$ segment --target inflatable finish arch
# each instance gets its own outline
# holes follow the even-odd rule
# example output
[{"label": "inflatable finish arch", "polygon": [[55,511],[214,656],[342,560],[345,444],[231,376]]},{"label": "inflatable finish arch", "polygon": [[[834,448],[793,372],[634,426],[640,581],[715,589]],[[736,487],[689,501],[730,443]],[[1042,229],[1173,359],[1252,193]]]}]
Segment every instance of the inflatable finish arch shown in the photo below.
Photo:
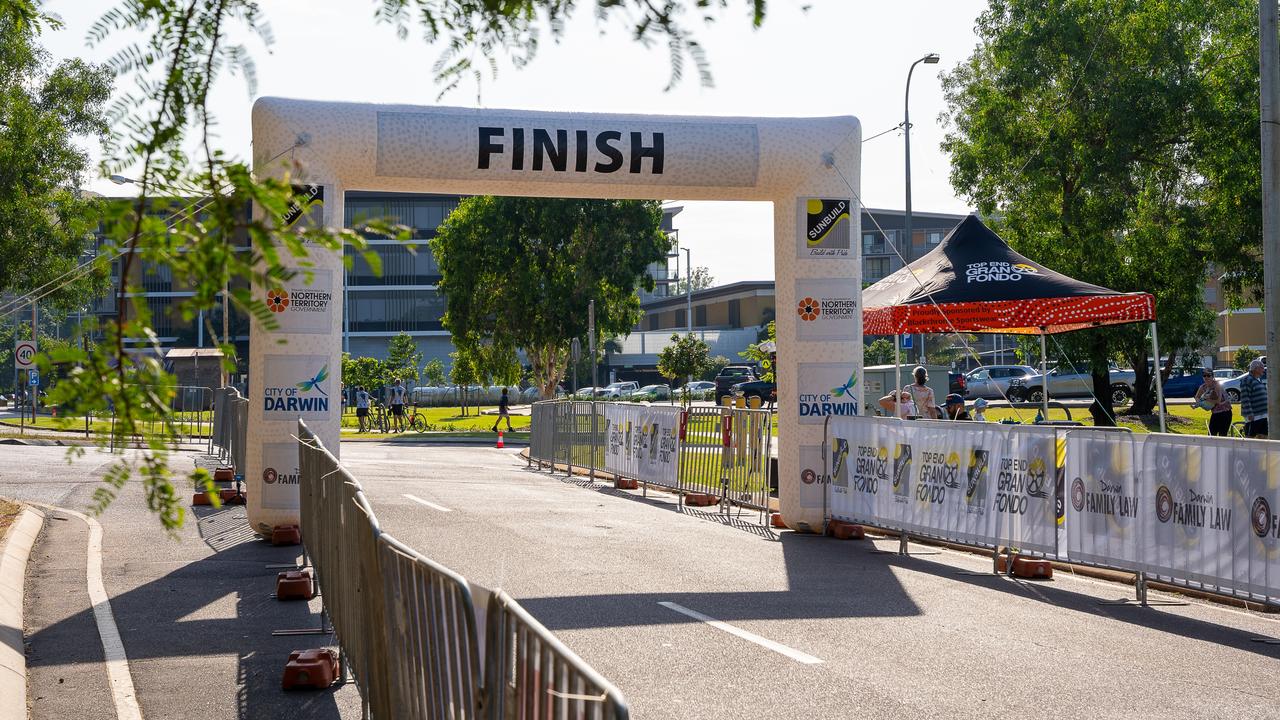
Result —
[{"label": "inflatable finish arch", "polygon": [[[845,179],[858,191],[861,129],[856,118],[758,118],[619,115],[339,103],[263,98],[252,109],[254,165],[259,176],[283,176],[285,164],[268,160],[305,137],[292,155],[304,169],[303,181],[319,187],[323,201],[321,222],[339,228],[344,222],[344,192],[351,190],[556,197],[768,201],[773,203],[778,346],[780,502],[784,518],[791,527],[819,527],[823,517],[821,440],[825,416],[860,413],[862,381],[860,213]],[[298,522],[296,421],[301,416],[336,455],[339,450],[342,262],[340,252],[312,252],[315,271],[309,285],[300,277],[264,297],[276,312],[280,327],[271,332],[254,320],[251,328],[247,469],[249,524],[258,533]]]}]

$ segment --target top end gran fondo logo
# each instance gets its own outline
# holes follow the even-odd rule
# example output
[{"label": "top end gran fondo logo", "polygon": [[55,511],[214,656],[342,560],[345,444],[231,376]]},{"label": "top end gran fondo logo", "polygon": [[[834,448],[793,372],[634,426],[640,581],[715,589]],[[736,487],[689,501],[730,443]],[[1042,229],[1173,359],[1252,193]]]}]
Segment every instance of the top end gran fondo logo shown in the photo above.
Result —
[{"label": "top end gran fondo logo", "polygon": [[968,264],[965,271],[966,283],[975,283],[1019,281],[1025,276],[1038,274],[1040,270],[1032,265],[1025,263],[1011,263],[1003,261],[985,261]]}]

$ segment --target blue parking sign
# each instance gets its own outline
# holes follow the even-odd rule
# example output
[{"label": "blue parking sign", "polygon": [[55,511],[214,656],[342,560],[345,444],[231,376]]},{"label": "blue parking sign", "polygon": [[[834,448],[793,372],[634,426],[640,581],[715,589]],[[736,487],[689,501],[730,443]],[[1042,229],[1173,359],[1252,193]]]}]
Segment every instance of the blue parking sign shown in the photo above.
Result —
[{"label": "blue parking sign", "polygon": [[34,386],[38,386],[40,383],[40,377],[38,371],[32,369],[29,373],[29,385]]},{"label": "blue parking sign", "polygon": [[908,334],[901,337],[902,338],[901,348],[906,349],[911,349],[913,346],[913,334]]}]

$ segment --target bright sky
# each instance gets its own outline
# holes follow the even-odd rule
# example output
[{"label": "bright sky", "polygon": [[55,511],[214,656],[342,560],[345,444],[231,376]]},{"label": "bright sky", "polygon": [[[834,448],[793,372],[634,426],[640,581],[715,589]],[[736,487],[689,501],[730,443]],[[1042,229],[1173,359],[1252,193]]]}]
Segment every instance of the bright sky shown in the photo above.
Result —
[{"label": "bright sky", "polygon": [[[710,56],[716,87],[701,88],[690,62],[681,85],[665,93],[670,67],[664,44],[647,49],[632,41],[620,22],[600,25],[586,0],[558,45],[545,40],[534,63],[520,71],[503,62],[496,80],[486,78],[478,99],[475,84],[465,84],[437,102],[439,90],[430,71],[441,49],[424,43],[416,33],[400,42],[392,28],[373,21],[373,1],[264,0],[262,4],[276,41],[269,49],[248,35],[244,39],[257,63],[257,94],[315,99],[543,110],[705,115],[788,116],[856,115],[867,138],[902,122],[904,85],[909,64],[929,52],[941,54],[941,64],[916,66],[911,92],[913,208],[919,211],[967,213],[968,203],[956,197],[948,181],[949,160],[938,148],[944,132],[937,118],[944,107],[938,75],[963,61],[977,45],[972,26],[985,4],[977,0],[906,0],[889,4],[847,0],[773,0],[762,29],[752,31],[744,0],[732,0],[721,21],[696,33]],[[676,222],[683,243],[692,249],[693,264],[709,266],[717,283],[773,278],[771,207],[765,203],[689,202]],[[892,132],[864,144],[861,183],[864,202],[871,207],[904,207],[904,166],[902,132]],[[42,39],[55,56],[103,61],[124,39],[103,48],[87,48],[83,39],[91,22],[116,3],[108,0],[46,0],[44,10],[61,15],[68,27]],[[249,157],[249,110],[253,100],[240,78],[224,77],[212,100],[223,149],[241,158]],[[90,188],[105,194],[127,194],[127,190],[100,178]]]}]

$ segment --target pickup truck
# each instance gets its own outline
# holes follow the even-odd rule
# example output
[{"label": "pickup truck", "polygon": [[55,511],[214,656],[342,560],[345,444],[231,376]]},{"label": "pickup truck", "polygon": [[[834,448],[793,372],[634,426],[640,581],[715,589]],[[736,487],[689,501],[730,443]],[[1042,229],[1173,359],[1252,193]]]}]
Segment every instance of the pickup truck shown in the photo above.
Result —
[{"label": "pickup truck", "polygon": [[736,384],[731,387],[732,394],[742,394],[745,398],[758,397],[765,403],[776,403],[776,385],[773,381],[755,380],[741,382]]},{"label": "pickup truck", "polygon": [[[1069,366],[1058,366],[1048,372],[1047,379],[1049,398],[1091,398],[1093,390],[1092,375],[1088,372],[1076,372]],[[1039,373],[1025,377],[1012,380],[1008,392],[1010,400],[1017,402],[1041,402],[1047,378]],[[1111,400],[1113,405],[1123,404],[1133,397],[1133,388],[1135,381],[1135,373],[1131,370],[1110,368]]]},{"label": "pickup truck", "polygon": [[724,396],[733,394],[733,386],[745,382],[758,380],[755,370],[750,366],[743,365],[735,366],[731,365],[724,367],[714,379],[715,385],[715,400],[718,405]]}]

